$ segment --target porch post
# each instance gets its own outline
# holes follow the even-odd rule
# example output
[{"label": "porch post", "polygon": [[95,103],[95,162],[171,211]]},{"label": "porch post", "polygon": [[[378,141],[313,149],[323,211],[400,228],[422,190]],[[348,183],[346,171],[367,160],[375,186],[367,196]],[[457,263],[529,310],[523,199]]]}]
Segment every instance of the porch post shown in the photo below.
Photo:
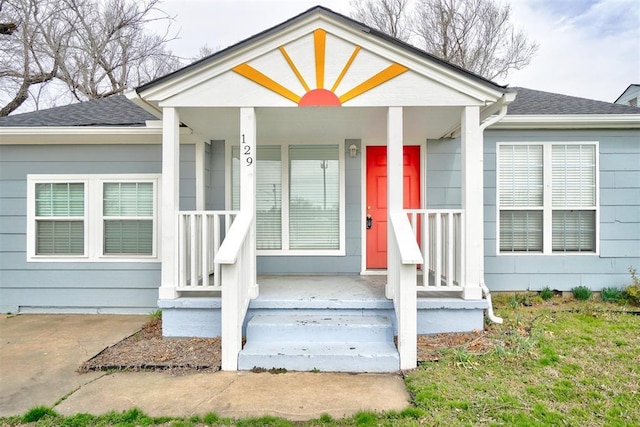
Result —
[{"label": "porch post", "polygon": [[197,141],[194,147],[195,155],[195,161],[196,197],[196,210],[201,211],[205,210],[205,141]]},{"label": "porch post", "polygon": [[480,285],[483,280],[484,268],[484,227],[483,178],[483,138],[480,123],[479,106],[466,106],[463,110],[461,120],[462,184],[462,208],[464,212],[465,248],[466,252],[464,257],[465,269],[463,299],[482,299],[482,291]]},{"label": "porch post", "polygon": [[386,289],[386,294],[387,298],[394,298],[394,288],[392,285],[392,270],[399,262],[395,255],[394,251],[390,249],[389,239],[393,236],[392,223],[390,217],[391,212],[400,212],[403,208],[403,111],[402,107],[389,107],[388,112],[387,135],[387,228],[388,244],[387,257],[388,279]]},{"label": "porch post", "polygon": [[240,209],[243,211],[251,211],[254,216],[248,238],[250,241],[249,255],[250,277],[252,281],[249,286],[249,294],[250,298],[257,298],[258,294],[256,258],[256,211],[255,207],[256,203],[256,162],[257,158],[256,153],[256,139],[257,135],[255,109],[251,107],[240,108],[240,131],[241,135],[240,146],[241,163],[240,170]]},{"label": "porch post", "polygon": [[161,285],[159,289],[159,299],[175,299],[178,295],[176,289],[178,282],[178,226],[179,196],[179,187],[180,139],[179,134],[180,128],[179,113],[175,107],[164,107],[163,113],[162,154],[161,225],[160,229],[161,275]]}]

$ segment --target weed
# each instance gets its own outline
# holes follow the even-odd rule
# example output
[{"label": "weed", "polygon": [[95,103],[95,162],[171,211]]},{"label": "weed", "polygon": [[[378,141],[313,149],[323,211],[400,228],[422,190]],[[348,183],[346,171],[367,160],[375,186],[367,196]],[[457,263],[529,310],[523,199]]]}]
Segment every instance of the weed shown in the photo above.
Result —
[{"label": "weed", "polygon": [[213,425],[218,422],[220,418],[216,413],[210,412],[203,417],[203,422],[208,425]]},{"label": "weed", "polygon": [[571,289],[572,294],[574,298],[580,301],[585,301],[587,300],[591,297],[592,293],[591,289],[585,286],[581,285],[582,286],[577,286]]},{"label": "weed", "polygon": [[27,423],[36,422],[43,418],[48,417],[58,417],[58,414],[52,409],[45,406],[37,406],[27,411],[22,418],[22,422]]},{"label": "weed", "polygon": [[360,411],[354,417],[355,425],[363,427],[376,426],[378,423],[378,417],[374,414],[370,412]]},{"label": "weed", "polygon": [[602,289],[600,295],[602,300],[606,302],[616,302],[622,299],[624,294],[622,290],[618,288],[614,287],[608,287]]},{"label": "weed", "polygon": [[319,369],[315,367],[310,371],[313,373],[320,373],[320,369]]},{"label": "weed", "polygon": [[330,423],[333,422],[333,418],[328,414],[322,414],[319,419],[319,421],[326,424],[326,423]]},{"label": "weed", "polygon": [[632,305],[640,306],[640,278],[638,278],[636,269],[632,267],[629,267],[629,272],[631,276],[632,284],[625,289],[624,296]]},{"label": "weed", "polygon": [[159,309],[150,314],[153,319],[161,319],[162,317],[162,310]]},{"label": "weed", "polygon": [[540,291],[540,297],[545,301],[550,299],[554,296],[554,292],[547,286]]}]

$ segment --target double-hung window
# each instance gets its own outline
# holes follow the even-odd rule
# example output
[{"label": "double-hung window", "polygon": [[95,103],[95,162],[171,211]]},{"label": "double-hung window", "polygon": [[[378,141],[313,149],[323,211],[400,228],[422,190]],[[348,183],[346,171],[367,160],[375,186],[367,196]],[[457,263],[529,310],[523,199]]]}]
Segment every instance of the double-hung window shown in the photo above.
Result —
[{"label": "double-hung window", "polygon": [[[256,182],[256,239],[257,249],[263,251],[276,251],[294,254],[342,254],[344,250],[343,190],[341,184],[343,177],[340,145],[312,145],[285,144],[281,145],[261,145],[257,147]],[[231,150],[231,209],[240,210],[239,160],[240,156],[239,147],[233,146]]]},{"label": "double-hung window", "polygon": [[157,228],[158,224],[157,197],[158,175],[28,175],[27,210],[28,216],[27,239],[27,256],[29,261],[112,261],[157,260]]},{"label": "double-hung window", "polygon": [[498,216],[498,245],[500,253],[597,253],[598,187],[597,144],[593,142],[567,143],[546,142],[542,143],[499,143],[497,152]]}]

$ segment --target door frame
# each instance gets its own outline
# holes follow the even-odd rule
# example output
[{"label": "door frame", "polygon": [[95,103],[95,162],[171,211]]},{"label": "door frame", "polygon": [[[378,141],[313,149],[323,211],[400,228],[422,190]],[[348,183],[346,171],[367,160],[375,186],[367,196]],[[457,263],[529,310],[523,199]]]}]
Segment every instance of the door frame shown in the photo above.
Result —
[{"label": "door frame", "polygon": [[[387,142],[362,140],[361,161],[361,211],[360,215],[361,233],[361,275],[386,275],[387,269],[382,269],[370,270],[366,268],[367,263],[366,236],[366,221],[364,220],[367,212],[366,208],[367,190],[367,162],[366,155],[368,146],[387,146]],[[427,140],[418,142],[410,141],[405,141],[403,145],[416,146],[420,146],[420,209],[426,208],[427,182],[427,164],[426,160],[427,156]]]}]

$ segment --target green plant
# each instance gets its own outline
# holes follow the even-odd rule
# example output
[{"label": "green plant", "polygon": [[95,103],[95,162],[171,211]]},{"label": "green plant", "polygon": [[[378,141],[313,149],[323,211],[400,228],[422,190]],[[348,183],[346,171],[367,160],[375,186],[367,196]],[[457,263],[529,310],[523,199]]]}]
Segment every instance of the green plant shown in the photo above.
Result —
[{"label": "green plant", "polygon": [[624,292],[624,296],[632,305],[640,306],[640,278],[638,278],[636,269],[632,267],[629,267],[629,271],[632,280],[632,284],[627,287]]},{"label": "green plant", "polygon": [[622,290],[618,288],[614,287],[606,287],[608,288],[603,288],[600,294],[602,300],[608,302],[616,302],[623,298],[624,294]]},{"label": "green plant", "polygon": [[545,301],[550,299],[554,296],[554,292],[547,286],[540,291],[540,297]]},{"label": "green plant", "polygon": [[151,313],[151,317],[155,319],[156,318],[161,319],[162,317],[162,310],[159,309]]},{"label": "green plant", "polygon": [[591,297],[592,293],[591,289],[585,286],[581,285],[582,286],[578,286],[571,289],[572,294],[574,298],[580,301],[585,301],[589,299]]},{"label": "green plant", "polygon": [[51,417],[57,417],[58,415],[53,409],[43,406],[37,406],[27,411],[22,418],[23,423],[29,423],[36,422],[43,418],[48,416]]}]

